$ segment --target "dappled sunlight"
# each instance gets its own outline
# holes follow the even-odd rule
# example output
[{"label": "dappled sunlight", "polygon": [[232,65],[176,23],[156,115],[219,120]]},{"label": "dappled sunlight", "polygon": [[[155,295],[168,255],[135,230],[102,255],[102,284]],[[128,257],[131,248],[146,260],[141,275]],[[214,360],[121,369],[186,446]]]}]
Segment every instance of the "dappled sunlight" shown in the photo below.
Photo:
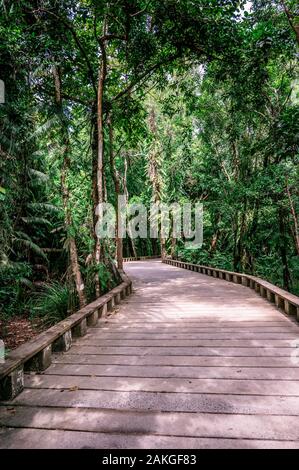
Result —
[{"label": "dappled sunlight", "polygon": [[[296,349],[294,341],[298,336],[298,327],[277,311],[275,307],[245,287],[167,266],[155,261],[132,263],[125,267],[129,275],[135,277],[134,294],[100,320],[97,326],[89,329],[84,337],[76,339],[68,352],[53,355],[52,364],[43,374],[26,374],[24,391],[9,404],[4,404],[0,422],[9,428],[20,427],[14,434],[24,448],[29,437],[35,447],[104,447],[125,446],[144,448],[148,445],[179,447],[183,442],[186,447],[217,447],[218,443],[230,446],[232,441],[257,448],[260,439],[267,438],[267,443],[286,439],[290,430],[299,433],[298,421],[299,411],[299,364],[294,364],[292,354]],[[47,442],[36,439],[33,429],[47,437]],[[10,442],[10,431],[6,432],[6,442]],[[61,432],[67,432],[69,439],[62,437]]]}]

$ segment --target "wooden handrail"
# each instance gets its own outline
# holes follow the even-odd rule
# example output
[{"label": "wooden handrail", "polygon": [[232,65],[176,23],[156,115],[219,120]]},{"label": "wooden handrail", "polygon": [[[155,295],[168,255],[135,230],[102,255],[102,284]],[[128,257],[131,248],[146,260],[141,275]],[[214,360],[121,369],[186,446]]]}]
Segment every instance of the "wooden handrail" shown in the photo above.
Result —
[{"label": "wooden handrail", "polygon": [[123,258],[124,263],[125,262],[132,261],[139,261],[153,259],[161,259],[161,256],[159,255],[155,255],[153,256],[147,256],[133,257],[129,257]]},{"label": "wooden handrail", "polygon": [[297,320],[299,321],[299,297],[284,290],[274,285],[269,282],[257,277],[243,273],[234,272],[209,266],[199,265],[169,258],[165,258],[161,262],[178,267],[194,271],[228,281],[240,284],[253,289],[263,297],[272,302],[281,310],[290,315],[296,315]]},{"label": "wooden handrail", "polygon": [[51,363],[51,358],[52,352],[60,352],[67,351],[71,346],[73,337],[85,336],[88,326],[95,326],[100,318],[105,317],[108,311],[112,310],[115,304],[119,304],[124,298],[132,292],[132,281],[121,271],[122,283],[107,293],[55,325],[40,334],[31,340],[12,351],[8,356],[3,364],[0,364],[0,398],[4,400],[11,399],[20,393],[24,386],[24,371],[44,371]]}]

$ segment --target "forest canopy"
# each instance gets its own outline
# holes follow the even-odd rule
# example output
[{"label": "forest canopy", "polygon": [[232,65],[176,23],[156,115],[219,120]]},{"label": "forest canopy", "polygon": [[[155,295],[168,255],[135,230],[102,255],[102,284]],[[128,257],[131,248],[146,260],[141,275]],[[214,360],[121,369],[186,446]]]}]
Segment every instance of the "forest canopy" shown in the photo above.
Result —
[{"label": "forest canopy", "polygon": [[[45,324],[51,324],[110,289],[120,281],[115,261],[122,268],[122,258],[128,256],[161,255],[259,276],[298,295],[299,291],[298,173],[299,101],[298,58],[299,32],[299,12],[296,0],[257,0],[250,2],[231,0],[77,0],[1,0],[0,5],[0,78],[5,89],[5,98],[0,105],[0,313],[2,321],[18,315],[42,318]],[[96,207],[101,201],[116,205],[118,195],[124,195],[127,202],[141,202],[147,207],[153,202],[171,203],[202,202],[204,210],[203,246],[194,250],[186,249],[184,241],[173,237],[156,239],[127,237],[100,241],[94,232],[97,221]]]}]

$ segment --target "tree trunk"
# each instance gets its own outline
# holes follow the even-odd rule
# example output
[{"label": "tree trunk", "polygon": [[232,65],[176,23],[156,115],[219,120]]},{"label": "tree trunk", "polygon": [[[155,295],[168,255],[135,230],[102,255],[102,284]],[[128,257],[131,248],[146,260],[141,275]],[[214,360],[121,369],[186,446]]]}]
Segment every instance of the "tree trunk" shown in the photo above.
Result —
[{"label": "tree trunk", "polygon": [[91,127],[91,133],[92,131],[91,140],[92,162],[92,221],[93,225],[92,230],[92,236],[94,239],[94,247],[96,243],[96,237],[95,228],[97,220],[96,214],[96,210],[98,202],[97,177],[97,171],[98,149],[98,142],[97,119],[97,104],[95,101],[92,108]]},{"label": "tree trunk", "polygon": [[[159,169],[158,153],[155,149],[150,153],[149,170],[149,175],[152,186],[152,198],[154,203],[160,203],[162,198],[162,185],[160,180]],[[149,127],[155,141],[157,141],[157,134],[156,115],[153,107],[150,112],[149,121]],[[162,237],[161,220],[160,221],[160,241],[161,257],[162,259],[166,257],[166,251],[165,238]]]},{"label": "tree trunk", "polygon": [[116,201],[116,231],[115,235],[116,249],[116,254],[117,264],[119,269],[123,269],[123,242],[122,238],[119,233],[119,227],[120,229],[119,221],[120,213],[119,215],[118,198],[120,194],[120,180],[118,172],[116,168],[114,155],[113,144],[113,128],[111,115],[110,113],[108,117],[109,135],[109,145],[110,163],[111,171],[115,189]]},{"label": "tree trunk", "polygon": [[161,253],[161,257],[163,260],[166,256],[166,243],[165,238],[161,237],[160,237]]},{"label": "tree trunk", "polygon": [[[129,195],[127,187],[127,172],[128,168],[127,155],[125,155],[124,160],[124,174],[123,183],[125,198],[126,204],[128,203],[129,199]],[[136,248],[133,236],[132,235],[130,224],[129,224],[127,229],[131,245],[132,252],[134,257],[136,258],[138,257]]]},{"label": "tree trunk", "polygon": [[284,209],[280,207],[278,212],[279,222],[279,230],[280,234],[279,247],[283,269],[283,287],[288,290],[290,289],[290,283],[291,279],[288,265],[287,250],[286,228],[285,225],[285,216]]},{"label": "tree trunk", "polygon": [[75,283],[77,293],[79,300],[80,308],[87,304],[84,291],[84,285],[78,260],[78,256],[76,242],[74,236],[70,233],[72,229],[72,217],[69,200],[69,190],[67,182],[67,176],[69,171],[70,163],[69,153],[70,151],[70,144],[67,125],[64,115],[61,93],[61,80],[59,70],[57,66],[53,66],[53,73],[55,89],[55,100],[58,112],[62,127],[63,141],[64,146],[63,155],[63,162],[61,170],[61,187],[64,211],[64,221],[69,243],[69,252],[72,275]]},{"label": "tree trunk", "polygon": [[[97,160],[96,177],[97,199],[97,205],[104,203],[103,192],[103,174],[104,152],[104,126],[103,105],[103,101],[105,82],[107,74],[106,44],[104,39],[100,41],[101,56],[101,60],[99,68],[97,95]],[[101,243],[98,237],[96,237],[94,253],[95,264],[99,265],[101,257]],[[100,284],[98,272],[95,277],[95,289],[97,298],[101,293]],[[104,37],[106,30],[106,23],[104,20],[103,33]],[[97,223],[100,219],[100,213],[97,216]]]},{"label": "tree trunk", "polygon": [[218,240],[220,235],[219,224],[221,220],[221,214],[217,213],[215,219],[215,229],[211,239],[209,252],[211,256],[214,254],[217,248],[217,246]]},{"label": "tree trunk", "polygon": [[174,258],[175,256],[176,249],[176,245],[177,239],[172,236],[171,241],[171,257]]},{"label": "tree trunk", "polygon": [[290,207],[291,215],[293,220],[294,230],[293,229],[295,244],[296,252],[299,257],[299,237],[298,220],[297,216],[293,202],[291,195],[290,189],[288,185],[288,181],[286,181],[286,191],[288,196]]}]

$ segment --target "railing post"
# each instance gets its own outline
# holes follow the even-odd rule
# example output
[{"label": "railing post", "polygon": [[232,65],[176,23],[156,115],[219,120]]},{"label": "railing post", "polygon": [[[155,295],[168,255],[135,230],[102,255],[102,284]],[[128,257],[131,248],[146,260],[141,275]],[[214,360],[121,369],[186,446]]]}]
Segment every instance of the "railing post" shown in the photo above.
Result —
[{"label": "railing post", "polygon": [[98,312],[99,318],[104,318],[107,314],[107,304],[106,302],[103,306],[98,309]]},{"label": "railing post", "polygon": [[107,305],[107,309],[108,311],[112,311],[115,305],[114,298],[115,297],[111,297],[109,301],[108,299]]},{"label": "railing post", "polygon": [[15,369],[9,374],[0,380],[0,398],[3,400],[10,400],[14,398],[23,390],[24,386],[24,370],[22,365]]},{"label": "railing post", "polygon": [[276,304],[277,308],[285,310],[284,309],[284,300],[277,294],[275,294],[275,306]]},{"label": "railing post", "polygon": [[262,286],[260,286],[260,294],[264,299],[267,295],[266,289]]},{"label": "railing post", "polygon": [[95,311],[90,314],[87,318],[87,326],[90,327],[96,326],[98,322],[98,310],[96,309]]},{"label": "railing post", "polygon": [[72,343],[72,333],[71,329],[67,331],[56,340],[52,345],[52,351],[55,352],[64,352],[68,351],[71,347]]},{"label": "railing post", "polygon": [[87,323],[86,318],[84,318],[74,327],[73,327],[72,331],[72,335],[75,337],[80,337],[84,336],[87,332]]},{"label": "railing post", "polygon": [[275,301],[275,297],[274,293],[269,290],[267,290],[267,297],[268,301],[274,303]]},{"label": "railing post", "polygon": [[35,355],[24,364],[24,370],[27,371],[43,371],[51,365],[52,353],[52,344],[50,344]]}]

